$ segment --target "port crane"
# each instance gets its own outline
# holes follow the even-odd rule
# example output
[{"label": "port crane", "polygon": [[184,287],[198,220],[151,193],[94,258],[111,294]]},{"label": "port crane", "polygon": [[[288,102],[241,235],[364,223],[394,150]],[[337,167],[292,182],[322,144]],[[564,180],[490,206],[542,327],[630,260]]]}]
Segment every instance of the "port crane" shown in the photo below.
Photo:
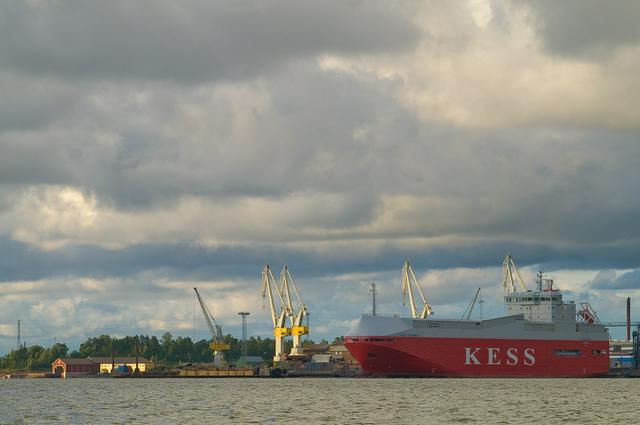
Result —
[{"label": "port crane", "polygon": [[518,287],[520,287],[523,292],[527,292],[527,288],[525,285],[521,275],[520,274],[511,255],[507,254],[503,262],[503,283],[504,291],[505,295],[511,293],[518,292]]},{"label": "port crane", "polygon": [[230,350],[230,345],[225,343],[221,328],[217,323],[214,317],[206,305],[198,290],[194,286],[194,290],[208,327],[212,336],[212,342],[209,344],[214,353],[214,365],[217,367],[222,367],[226,365],[224,357],[224,351]]},{"label": "port crane", "polygon": [[[461,318],[463,320],[470,320],[471,315],[475,306],[478,301],[481,292],[481,288],[477,288],[476,292],[469,305],[466,309]],[[479,301],[482,302],[482,300]]]},{"label": "port crane", "polygon": [[[413,318],[421,318],[423,319],[433,314],[433,311],[417,281],[410,264],[407,260],[402,269],[402,283],[403,307],[405,304],[406,295],[408,294],[411,311]],[[413,289],[414,285],[422,300],[422,308],[419,312],[414,298]]]},{"label": "port crane", "polygon": [[[275,350],[273,360],[276,363],[286,360],[286,354],[283,352],[284,348],[284,340],[286,336],[291,335],[291,328],[286,327],[286,318],[293,315],[291,309],[285,300],[285,296],[282,290],[278,285],[274,277],[269,265],[266,265],[262,272],[262,293],[263,301],[268,298],[273,326],[273,331],[275,342]],[[276,304],[274,300],[274,291],[280,300],[280,310],[276,309]]]},{"label": "port crane", "polygon": [[[288,266],[285,265],[280,273],[281,289],[285,296],[285,301],[288,307],[288,311],[292,314],[290,316],[291,324],[291,333],[293,341],[292,348],[290,353],[292,356],[303,355],[302,344],[302,336],[309,334],[309,327],[303,324],[305,318],[308,317],[309,313],[307,306],[302,300],[300,293],[294,282],[294,280],[289,271]],[[298,302],[299,308],[296,313],[291,296],[291,289],[293,289]]]}]

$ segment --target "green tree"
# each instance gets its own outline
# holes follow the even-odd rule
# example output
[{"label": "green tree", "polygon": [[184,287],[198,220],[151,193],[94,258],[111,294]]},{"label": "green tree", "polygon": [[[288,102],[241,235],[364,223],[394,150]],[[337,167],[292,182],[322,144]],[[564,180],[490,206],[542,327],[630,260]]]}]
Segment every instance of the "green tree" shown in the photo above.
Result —
[{"label": "green tree", "polygon": [[145,357],[149,359],[153,359],[157,362],[158,359],[163,357],[163,349],[157,337],[153,336],[146,341],[143,352]]},{"label": "green tree", "polygon": [[170,332],[166,332],[161,336],[162,344],[161,342],[162,353],[164,357],[165,361],[164,362],[166,367],[169,362],[175,362],[175,344],[173,340],[172,334]]},{"label": "green tree", "polygon": [[179,363],[192,361],[193,343],[190,337],[185,338],[178,336],[175,341],[175,357],[173,360]]},{"label": "green tree", "polygon": [[66,344],[64,343],[56,343],[51,347],[49,349],[49,359],[51,363],[56,359],[58,358],[62,358],[67,357],[69,350]]},{"label": "green tree", "polygon": [[205,340],[200,340],[193,344],[193,360],[191,361],[198,362],[212,362],[213,358],[213,352],[210,347],[209,341]]},{"label": "green tree", "polygon": [[[113,342],[110,336],[106,335],[102,335],[98,337],[92,337],[88,338],[85,342],[80,345],[79,352],[82,357],[98,357],[102,356],[106,357],[111,355],[112,346]],[[113,346],[117,349],[119,347]]]}]

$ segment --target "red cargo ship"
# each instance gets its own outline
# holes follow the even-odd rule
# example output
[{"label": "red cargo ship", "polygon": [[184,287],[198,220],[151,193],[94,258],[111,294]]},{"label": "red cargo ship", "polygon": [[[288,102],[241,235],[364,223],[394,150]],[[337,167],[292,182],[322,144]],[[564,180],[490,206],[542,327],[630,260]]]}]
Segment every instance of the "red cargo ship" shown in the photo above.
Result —
[{"label": "red cargo ship", "polygon": [[[508,315],[488,320],[442,320],[429,317],[431,309],[425,299],[425,308],[421,318],[413,305],[414,318],[363,316],[345,336],[345,345],[359,362],[365,374],[377,376],[472,377],[582,377],[603,375],[609,371],[609,334],[586,303],[578,313],[574,302],[564,302],[560,291],[553,287],[553,280],[544,278],[542,272],[538,274],[537,291],[527,290],[522,282],[522,290],[516,290],[514,279],[515,264],[511,270],[512,259],[508,256],[505,262],[505,304]],[[510,278],[510,287],[506,284]]]}]

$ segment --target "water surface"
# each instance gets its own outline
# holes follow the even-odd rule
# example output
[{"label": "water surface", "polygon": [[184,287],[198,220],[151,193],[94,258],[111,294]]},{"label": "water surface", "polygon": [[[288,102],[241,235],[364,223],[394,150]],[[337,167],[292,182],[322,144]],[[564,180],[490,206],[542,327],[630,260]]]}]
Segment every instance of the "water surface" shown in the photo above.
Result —
[{"label": "water surface", "polygon": [[637,404],[640,399],[640,380],[629,379],[328,379],[297,378],[293,379],[86,379],[51,379],[15,380],[0,381],[0,423],[66,423],[89,424],[118,423],[177,424],[198,423],[225,424],[287,423],[296,424],[425,424],[434,423],[501,424],[640,423]]}]

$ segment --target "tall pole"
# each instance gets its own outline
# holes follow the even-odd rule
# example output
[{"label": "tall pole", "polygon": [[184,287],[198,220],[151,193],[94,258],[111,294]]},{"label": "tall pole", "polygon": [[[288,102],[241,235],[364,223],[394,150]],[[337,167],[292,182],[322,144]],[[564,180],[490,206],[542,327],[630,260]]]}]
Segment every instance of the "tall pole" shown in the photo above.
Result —
[{"label": "tall pole", "polygon": [[631,304],[630,297],[627,297],[626,308],[626,337],[627,341],[631,340]]},{"label": "tall pole", "polygon": [[237,314],[241,315],[242,319],[242,338],[241,355],[242,363],[246,365],[247,349],[247,328],[246,319],[249,314],[251,313],[247,312],[240,312]]},{"label": "tall pole", "polygon": [[189,358],[190,362],[191,361],[195,360],[195,355],[194,348],[196,340],[195,337],[195,327],[196,305],[196,295],[194,294],[193,302],[192,317],[192,340],[193,344],[191,346],[191,352]]},{"label": "tall pole", "polygon": [[140,373],[139,364],[139,345],[137,340],[136,339],[135,346],[135,353],[136,357],[135,364],[135,368],[134,372],[135,374],[139,374]]},{"label": "tall pole", "polygon": [[372,282],[370,291],[372,294],[372,315],[375,316],[376,316],[376,287],[375,282]]},{"label": "tall pole", "polygon": [[20,324],[20,320],[18,320],[17,323],[17,350],[20,350],[21,346],[21,335]]}]

